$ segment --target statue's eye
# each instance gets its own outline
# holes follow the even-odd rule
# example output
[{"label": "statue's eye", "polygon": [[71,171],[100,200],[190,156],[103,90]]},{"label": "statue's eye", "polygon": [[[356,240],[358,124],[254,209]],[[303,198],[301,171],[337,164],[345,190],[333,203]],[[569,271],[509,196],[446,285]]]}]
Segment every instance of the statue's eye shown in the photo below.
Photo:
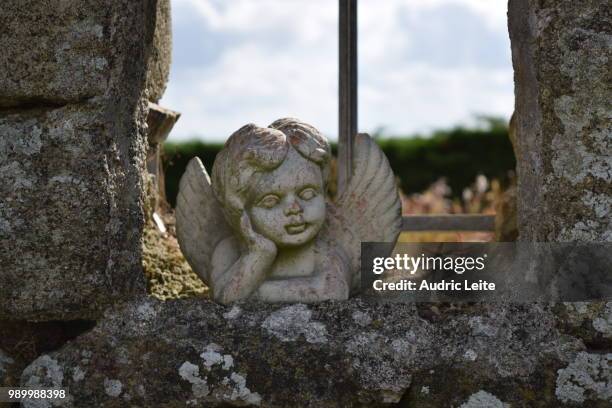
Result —
[{"label": "statue's eye", "polygon": [[272,208],[278,204],[280,200],[279,199],[276,195],[270,194],[264,197],[259,201],[258,205],[265,208]]},{"label": "statue's eye", "polygon": [[301,198],[305,200],[310,200],[316,196],[317,194],[314,188],[306,188],[305,189],[301,191],[299,195],[300,197]]}]

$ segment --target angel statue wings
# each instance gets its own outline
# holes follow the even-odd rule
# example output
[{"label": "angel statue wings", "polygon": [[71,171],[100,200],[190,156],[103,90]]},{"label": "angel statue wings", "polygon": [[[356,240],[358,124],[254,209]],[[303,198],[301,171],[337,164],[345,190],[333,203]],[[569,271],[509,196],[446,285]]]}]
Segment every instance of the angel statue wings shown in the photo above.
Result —
[{"label": "angel statue wings", "polygon": [[360,282],[360,259],[361,241],[395,242],[401,228],[401,205],[393,173],[384,154],[368,135],[359,134],[353,142],[353,173],[350,182],[337,199],[333,201],[326,196],[326,184],[330,168],[331,150],[328,140],[315,128],[296,119],[279,119],[265,129],[250,123],[232,134],[217,156],[212,169],[212,181],[198,157],[191,160],[180,182],[176,208],[176,227],[179,244],[186,258],[194,270],[210,288],[215,301],[224,304],[246,299],[253,299],[269,302],[298,302],[311,303],[329,300],[343,300],[359,290]]}]

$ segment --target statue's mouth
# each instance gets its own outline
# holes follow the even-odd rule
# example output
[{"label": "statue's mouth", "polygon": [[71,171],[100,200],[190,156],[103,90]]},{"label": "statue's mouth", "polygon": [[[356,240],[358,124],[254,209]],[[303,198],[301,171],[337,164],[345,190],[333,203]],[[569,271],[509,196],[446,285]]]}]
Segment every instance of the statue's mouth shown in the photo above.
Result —
[{"label": "statue's mouth", "polygon": [[302,223],[296,224],[298,223],[294,224],[289,224],[285,226],[286,231],[291,235],[298,234],[306,230],[307,225],[306,223]]}]

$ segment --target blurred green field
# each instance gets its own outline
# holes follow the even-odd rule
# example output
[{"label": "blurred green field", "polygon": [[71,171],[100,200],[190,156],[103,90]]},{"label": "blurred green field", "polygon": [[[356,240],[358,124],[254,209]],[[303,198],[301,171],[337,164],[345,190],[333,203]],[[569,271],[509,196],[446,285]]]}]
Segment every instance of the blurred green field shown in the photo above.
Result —
[{"label": "blurred green field", "polygon": [[[507,122],[501,118],[481,118],[480,124],[474,128],[458,127],[436,131],[429,135],[416,135],[408,137],[390,137],[383,134],[375,134],[375,138],[386,155],[398,179],[404,194],[411,194],[424,191],[442,177],[450,188],[449,196],[453,198],[460,197],[464,189],[470,186],[478,175],[484,175],[490,180],[497,180],[503,186],[508,184],[515,166],[515,159],[508,133]],[[174,207],[180,178],[187,164],[192,157],[197,156],[201,158],[208,171],[210,171],[216,155],[222,147],[222,143],[208,143],[197,140],[177,143],[171,142],[164,144],[164,160],[166,195],[168,202]]]}]

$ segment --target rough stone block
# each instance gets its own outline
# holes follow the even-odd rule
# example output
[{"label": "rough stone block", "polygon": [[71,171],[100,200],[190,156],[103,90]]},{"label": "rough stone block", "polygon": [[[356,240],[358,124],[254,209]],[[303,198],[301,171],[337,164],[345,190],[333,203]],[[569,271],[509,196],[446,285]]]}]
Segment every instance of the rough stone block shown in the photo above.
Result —
[{"label": "rough stone block", "polygon": [[148,97],[150,101],[157,102],[161,99],[165,91],[169,76],[171,63],[172,41],[171,11],[170,0],[158,0],[156,12],[156,17],[153,42],[153,46],[151,50],[150,65],[147,75],[147,81]]},{"label": "rough stone block", "polygon": [[612,72],[610,65],[612,42],[612,16],[608,0],[580,1],[563,0],[551,2],[509,0],[509,25],[516,85],[516,144],[518,180],[518,218],[521,241],[612,241],[612,156],[610,152],[612,129],[610,114],[612,107]]},{"label": "rough stone block", "polygon": [[0,178],[4,181],[0,186],[0,248],[2,255],[2,270],[0,274],[0,315],[6,318],[63,319],[89,317],[117,299],[145,291],[140,265],[139,247],[142,217],[138,207],[139,193],[137,188],[130,192],[127,183],[129,170],[121,160],[120,146],[111,136],[116,129],[100,112],[101,105],[92,102],[47,110],[35,110],[0,116]]},{"label": "rough stone block", "polygon": [[152,101],[161,98],[167,82],[170,62],[171,33],[169,0],[147,0],[134,2],[126,0],[4,0],[0,9],[0,67],[0,105],[9,107],[45,103],[73,103],[95,96],[105,95],[112,86],[117,84],[119,71],[130,68],[122,64],[128,61],[138,67],[139,54],[147,48],[150,70],[147,74],[147,83]]},{"label": "rough stone block", "polygon": [[96,95],[102,95],[107,88],[112,67],[113,50],[107,44],[111,35],[109,29],[111,16],[106,7],[99,5],[99,1],[60,1],[8,0],[3,2],[0,11],[0,45],[4,51],[0,54],[0,71],[4,72],[0,80],[0,105],[13,106],[44,101],[57,103],[81,100]]},{"label": "rough stone block", "polygon": [[146,123],[149,88],[153,86],[163,91],[163,75],[148,74],[151,69],[159,72],[169,61],[158,56],[170,51],[156,51],[155,47],[165,41],[154,41],[157,21],[163,21],[168,32],[167,0],[121,0],[85,1],[63,0],[38,1],[6,0],[0,8],[0,70],[4,73],[0,79],[0,213],[0,319],[61,320],[96,318],[109,304],[145,291],[141,262],[145,163],[147,143]]},{"label": "rough stone block", "polygon": [[[558,315],[549,307],[534,305],[464,306],[463,310],[431,310],[428,305],[372,304],[358,297],[344,302],[328,302],[314,306],[303,305],[238,304],[228,307],[201,300],[161,302],[147,299],[132,302],[109,312],[96,328],[55,352],[41,356],[24,370],[20,384],[29,386],[52,385],[69,388],[71,406],[175,406],[350,407],[416,406],[421,407],[461,406],[466,407],[544,406],[559,407],[579,402],[595,407],[608,405],[612,398],[606,386],[612,379],[610,368],[612,354],[590,353],[581,339],[560,331]],[[591,311],[590,319],[604,312],[597,312]]]}]

